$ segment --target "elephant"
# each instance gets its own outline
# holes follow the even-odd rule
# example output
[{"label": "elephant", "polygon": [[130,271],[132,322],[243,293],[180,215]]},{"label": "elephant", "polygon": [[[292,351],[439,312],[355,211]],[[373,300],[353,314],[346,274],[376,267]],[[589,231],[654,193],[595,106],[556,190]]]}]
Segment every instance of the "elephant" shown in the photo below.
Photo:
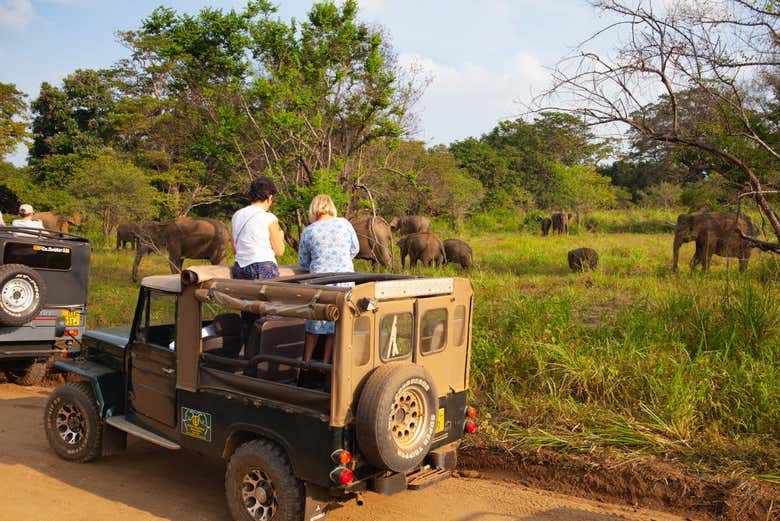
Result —
[{"label": "elephant", "polygon": [[598,264],[599,258],[598,253],[594,250],[590,248],[578,248],[568,252],[568,263],[572,272],[581,272],[587,270],[595,270]]},{"label": "elephant", "polygon": [[431,233],[431,225],[430,220],[428,217],[417,215],[408,215],[400,217],[396,216],[390,222],[391,230],[396,231],[402,236],[414,233]]},{"label": "elephant", "polygon": [[164,248],[168,250],[168,256],[171,272],[175,274],[181,272],[184,259],[207,259],[214,265],[220,264],[226,257],[227,249],[231,242],[231,237],[228,228],[221,222],[213,219],[197,217],[181,217],[162,222],[148,222],[141,226],[139,239],[132,271],[132,279],[136,282],[138,267],[144,255],[156,252]]},{"label": "elephant", "polygon": [[425,267],[435,264],[440,266],[444,264],[446,257],[443,243],[437,236],[431,233],[415,233],[403,236],[397,243],[400,249],[401,255],[401,267],[404,268],[406,255],[410,256],[410,268],[415,266],[420,259]]},{"label": "elephant", "polygon": [[390,226],[382,217],[370,215],[359,215],[349,220],[356,232],[359,242],[359,252],[356,258],[372,261],[372,266],[377,262],[383,266],[391,265],[392,261],[392,234]]},{"label": "elephant", "polygon": [[548,236],[550,228],[551,228],[552,224],[552,220],[549,218],[543,218],[541,221],[541,228],[542,236]]},{"label": "elephant", "polygon": [[551,215],[551,220],[553,232],[559,234],[568,233],[569,221],[571,217],[571,213],[556,212]]},{"label": "elephant", "polygon": [[33,219],[39,220],[42,222],[44,229],[54,230],[62,232],[68,232],[70,226],[80,226],[83,221],[82,216],[78,213],[74,213],[67,217],[54,212],[50,212],[39,212],[34,214]]},{"label": "elephant", "polygon": [[120,248],[124,249],[126,244],[129,243],[133,249],[138,247],[139,234],[141,233],[141,226],[136,223],[127,222],[129,223],[125,223],[119,224],[117,228],[117,234],[116,249]]},{"label": "elephant", "polygon": [[701,264],[704,273],[708,270],[712,254],[720,256],[739,259],[739,271],[744,272],[747,268],[753,246],[750,242],[743,239],[739,232],[747,236],[756,237],[760,231],[752,222],[748,216],[740,215],[738,220],[735,212],[706,212],[699,214],[682,214],[678,216],[675,232],[673,247],[673,271],[677,271],[680,245],[687,242],[695,241],[696,245],[695,253],[690,262],[691,270],[695,269],[696,265]]},{"label": "elephant", "polygon": [[473,261],[473,253],[471,247],[464,241],[456,239],[448,239],[443,241],[443,244],[446,258],[446,262],[452,262],[459,263],[463,269],[470,269]]}]

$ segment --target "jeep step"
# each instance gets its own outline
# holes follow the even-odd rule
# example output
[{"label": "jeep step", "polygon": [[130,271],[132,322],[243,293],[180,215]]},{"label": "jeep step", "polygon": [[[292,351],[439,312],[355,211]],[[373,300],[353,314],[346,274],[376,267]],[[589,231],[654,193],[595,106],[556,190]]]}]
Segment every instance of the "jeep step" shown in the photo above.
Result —
[{"label": "jeep step", "polygon": [[152,443],[171,450],[177,450],[182,449],[180,445],[172,441],[162,437],[127,420],[123,414],[106,418],[105,423],[115,428],[123,431]]},{"label": "jeep step", "polygon": [[407,480],[408,488],[412,490],[418,490],[423,489],[438,482],[451,477],[451,471],[439,468],[433,468],[429,466],[426,466],[406,476]]}]

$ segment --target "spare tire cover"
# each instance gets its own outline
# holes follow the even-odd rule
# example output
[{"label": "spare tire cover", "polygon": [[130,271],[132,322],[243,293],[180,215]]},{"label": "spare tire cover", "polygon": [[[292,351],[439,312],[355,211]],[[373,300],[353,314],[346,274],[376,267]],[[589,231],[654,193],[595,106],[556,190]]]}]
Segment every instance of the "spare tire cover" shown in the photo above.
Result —
[{"label": "spare tire cover", "polygon": [[356,417],[356,430],[358,445],[363,456],[376,468],[402,472],[416,468],[429,452],[435,431],[438,406],[438,396],[429,373],[421,366],[405,363],[394,363],[377,368],[369,377],[360,396]]},{"label": "spare tire cover", "polygon": [[22,326],[37,316],[41,311],[45,297],[45,287],[41,276],[34,270],[27,266],[19,264],[0,265],[0,323],[13,326]]}]

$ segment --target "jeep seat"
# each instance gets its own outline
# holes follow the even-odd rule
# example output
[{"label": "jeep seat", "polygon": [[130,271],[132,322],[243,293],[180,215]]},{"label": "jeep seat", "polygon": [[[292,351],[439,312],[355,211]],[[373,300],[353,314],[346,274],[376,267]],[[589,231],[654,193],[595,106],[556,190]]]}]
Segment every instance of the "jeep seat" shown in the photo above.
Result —
[{"label": "jeep seat", "polygon": [[[286,318],[275,316],[263,316],[253,323],[244,353],[245,359],[250,359],[259,354],[274,355],[298,360],[302,359],[304,347],[305,329],[305,320],[293,318]],[[245,375],[285,383],[293,383],[297,381],[299,369],[279,363],[260,362],[257,366],[247,369]]]},{"label": "jeep seat", "polygon": [[202,341],[203,345],[203,351],[220,356],[233,358],[237,357],[242,348],[241,333],[243,325],[243,321],[239,315],[234,313],[225,313],[215,316],[211,324],[215,333],[209,336],[203,337]]}]

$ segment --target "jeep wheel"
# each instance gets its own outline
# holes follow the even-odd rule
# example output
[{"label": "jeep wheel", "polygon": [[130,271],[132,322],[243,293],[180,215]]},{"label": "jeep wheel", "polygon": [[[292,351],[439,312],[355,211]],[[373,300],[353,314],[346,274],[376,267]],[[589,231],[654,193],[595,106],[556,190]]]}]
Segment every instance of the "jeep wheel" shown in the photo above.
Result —
[{"label": "jeep wheel", "polygon": [[6,370],[5,375],[9,382],[24,386],[30,386],[40,384],[46,375],[48,368],[48,363],[45,361],[35,361],[25,368],[20,370]]},{"label": "jeep wheel", "polygon": [[423,367],[410,364],[390,364],[378,368],[370,376],[361,394],[357,408],[356,423],[357,439],[361,452],[372,465],[378,468],[401,472],[416,468],[422,461],[430,449],[435,430],[438,405],[438,397],[429,375]]},{"label": "jeep wheel", "polygon": [[45,297],[45,286],[39,274],[34,270],[24,265],[18,264],[9,264],[0,267],[0,324],[12,326],[21,326],[36,317],[42,308]]},{"label": "jeep wheel", "polygon": [[242,444],[234,453],[230,459],[226,470],[225,483],[227,502],[234,521],[301,521],[303,517],[304,493],[302,484],[294,475],[286,454],[279,446],[267,440],[259,439]]},{"label": "jeep wheel", "polygon": [[88,462],[100,455],[101,445],[102,421],[99,415],[97,403],[94,397],[91,384],[84,382],[71,382],[63,385],[54,390],[47,401],[44,413],[44,425],[49,444],[60,457],[67,460],[79,462]]}]

